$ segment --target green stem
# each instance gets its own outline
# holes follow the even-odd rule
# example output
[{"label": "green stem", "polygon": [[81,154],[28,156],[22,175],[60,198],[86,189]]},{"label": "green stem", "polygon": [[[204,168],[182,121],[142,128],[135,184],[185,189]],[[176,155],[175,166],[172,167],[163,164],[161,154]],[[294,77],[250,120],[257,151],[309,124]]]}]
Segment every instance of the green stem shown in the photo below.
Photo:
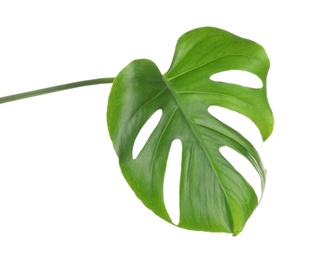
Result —
[{"label": "green stem", "polygon": [[46,94],[65,90],[81,87],[85,86],[101,84],[112,83],[114,80],[114,78],[98,78],[100,79],[95,79],[76,82],[65,84],[37,90],[22,93],[8,96],[4,97],[0,97],[0,104],[13,101],[27,98]]}]

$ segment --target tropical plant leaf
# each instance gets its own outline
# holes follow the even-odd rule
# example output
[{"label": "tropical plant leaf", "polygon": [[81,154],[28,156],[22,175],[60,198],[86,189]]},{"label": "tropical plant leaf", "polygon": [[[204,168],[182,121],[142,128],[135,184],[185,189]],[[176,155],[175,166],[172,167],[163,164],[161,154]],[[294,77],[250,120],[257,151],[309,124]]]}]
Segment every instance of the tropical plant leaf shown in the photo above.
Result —
[{"label": "tropical plant leaf", "polygon": [[[263,191],[265,183],[266,172],[257,151],[242,135],[209,114],[208,109],[210,105],[219,106],[236,111],[248,117],[257,125],[264,140],[268,138],[273,128],[273,116],[266,97],[266,78],[269,67],[269,60],[263,48],[255,42],[242,38],[220,29],[208,27],[193,30],[185,34],[178,40],[173,60],[170,69],[163,76],[152,61],[144,59],[133,61],[118,74],[113,84],[108,103],[107,119],[109,131],[124,177],[139,199],[158,216],[171,223],[171,219],[165,207],[163,195],[163,186],[166,167],[170,147],[173,140],[180,139],[182,143],[182,154],[180,188],[180,221],[178,226],[187,229],[238,234],[258,204],[258,199],[252,187],[221,154],[219,149],[224,146],[228,146],[247,158],[259,173]],[[229,70],[240,70],[253,73],[261,79],[263,86],[260,90],[234,84],[213,81],[209,78],[215,73]],[[132,156],[134,142],[141,128],[157,110],[162,110],[161,119],[135,160]]]}]

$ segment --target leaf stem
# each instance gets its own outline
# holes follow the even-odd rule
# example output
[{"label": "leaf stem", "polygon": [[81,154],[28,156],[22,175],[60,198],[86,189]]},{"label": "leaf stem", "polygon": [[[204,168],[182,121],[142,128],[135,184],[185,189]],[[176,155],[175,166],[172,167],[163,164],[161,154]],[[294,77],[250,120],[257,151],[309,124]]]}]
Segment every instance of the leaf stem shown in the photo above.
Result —
[{"label": "leaf stem", "polygon": [[46,94],[65,90],[81,87],[85,86],[101,84],[112,83],[114,80],[114,78],[99,78],[97,79],[87,80],[76,82],[60,85],[55,86],[31,91],[18,94],[16,94],[4,97],[0,97],[0,104],[18,100],[27,98]]}]

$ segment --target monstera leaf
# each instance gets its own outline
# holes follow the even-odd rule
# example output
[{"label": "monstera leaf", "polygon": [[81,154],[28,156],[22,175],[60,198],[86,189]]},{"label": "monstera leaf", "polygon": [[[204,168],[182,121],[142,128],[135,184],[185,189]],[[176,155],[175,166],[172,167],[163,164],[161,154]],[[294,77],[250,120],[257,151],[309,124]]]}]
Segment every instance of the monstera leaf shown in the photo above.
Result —
[{"label": "monstera leaf", "polygon": [[[172,141],[178,138],[182,144],[182,153],[180,187],[180,220],[177,226],[187,229],[238,234],[258,204],[258,200],[255,191],[243,177],[220,153],[220,148],[224,146],[230,147],[248,159],[258,172],[263,190],[265,184],[266,172],[255,148],[240,134],[211,115],[208,111],[209,106],[220,106],[240,113],[251,119],[257,126],[264,140],[268,138],[273,128],[273,116],[266,97],[266,78],[269,67],[269,60],[263,48],[254,42],[216,28],[205,27],[193,30],[183,35],[178,41],[171,67],[163,76],[153,61],[143,59],[134,61],[124,68],[114,80],[108,103],[107,118],[109,131],[124,177],[139,199],[158,216],[171,223],[171,219],[166,209],[163,196],[163,185],[168,156]],[[220,71],[240,70],[252,73],[259,77],[263,83],[263,87],[258,89],[222,82],[215,82],[209,78]],[[162,110],[161,119],[138,156],[133,160],[132,152],[135,140],[142,127],[157,110]]]}]

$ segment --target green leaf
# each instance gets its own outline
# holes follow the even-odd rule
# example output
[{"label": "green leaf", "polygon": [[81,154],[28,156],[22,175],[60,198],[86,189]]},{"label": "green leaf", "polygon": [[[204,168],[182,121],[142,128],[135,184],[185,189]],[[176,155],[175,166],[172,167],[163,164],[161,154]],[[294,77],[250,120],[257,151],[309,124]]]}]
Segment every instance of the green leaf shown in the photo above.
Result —
[{"label": "green leaf", "polygon": [[[170,69],[163,76],[152,61],[144,59],[133,61],[119,73],[113,84],[108,103],[107,119],[109,131],[124,177],[139,199],[158,216],[171,223],[171,219],[165,207],[163,196],[163,186],[168,155],[172,141],[178,138],[182,143],[182,154],[180,188],[180,221],[178,226],[187,229],[238,234],[258,204],[258,200],[255,191],[243,177],[221,154],[219,149],[224,146],[228,146],[247,158],[259,173],[263,192],[265,183],[266,172],[257,151],[242,135],[209,114],[208,109],[210,105],[219,106],[236,111],[248,117],[256,124],[264,140],[268,138],[273,128],[273,116],[266,97],[266,78],[269,67],[269,60],[263,48],[255,42],[242,38],[220,29],[208,27],[193,30],[183,35],[178,41]],[[263,86],[260,90],[229,83],[215,82],[210,79],[213,74],[229,70],[240,70],[253,73],[261,79]],[[136,159],[131,158],[135,139],[142,127],[157,110],[162,110],[162,117]]]}]

